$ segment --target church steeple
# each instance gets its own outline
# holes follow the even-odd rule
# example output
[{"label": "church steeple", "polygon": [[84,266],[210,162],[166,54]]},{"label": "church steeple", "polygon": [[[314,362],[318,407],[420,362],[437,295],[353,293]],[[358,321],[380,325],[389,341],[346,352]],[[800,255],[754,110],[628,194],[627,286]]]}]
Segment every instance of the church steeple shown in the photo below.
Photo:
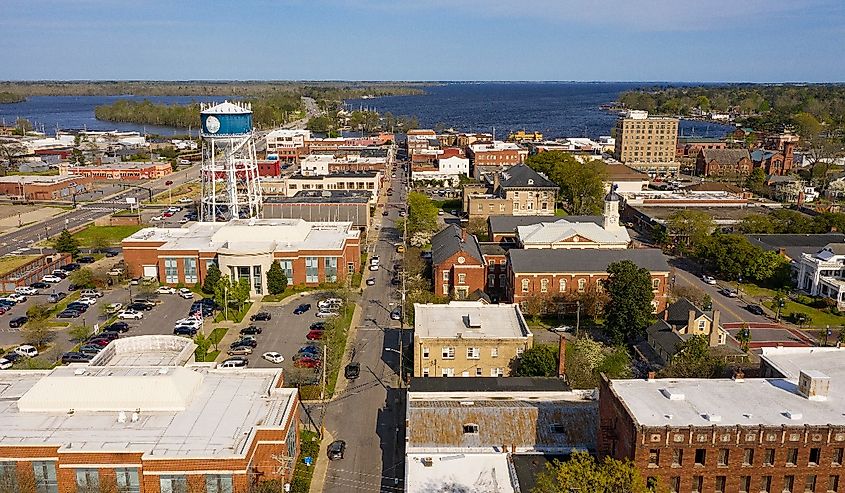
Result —
[{"label": "church steeple", "polygon": [[619,205],[621,198],[616,192],[618,186],[613,184],[610,191],[604,198],[604,203],[603,226],[605,230],[612,231],[620,228]]}]

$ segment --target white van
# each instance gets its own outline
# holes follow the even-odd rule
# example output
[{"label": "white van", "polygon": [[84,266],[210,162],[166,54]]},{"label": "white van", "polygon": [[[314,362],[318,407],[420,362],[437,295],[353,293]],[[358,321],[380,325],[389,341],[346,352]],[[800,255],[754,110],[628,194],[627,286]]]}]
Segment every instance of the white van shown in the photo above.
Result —
[{"label": "white van", "polygon": [[34,346],[30,345],[22,345],[15,348],[14,352],[19,355],[25,357],[30,357],[30,358],[38,356],[38,350]]}]

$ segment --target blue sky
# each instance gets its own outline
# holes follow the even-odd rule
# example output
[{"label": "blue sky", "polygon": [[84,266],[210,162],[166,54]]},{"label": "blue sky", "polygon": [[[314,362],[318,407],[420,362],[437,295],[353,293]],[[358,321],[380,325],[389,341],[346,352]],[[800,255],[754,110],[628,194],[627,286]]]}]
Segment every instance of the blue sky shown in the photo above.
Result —
[{"label": "blue sky", "polygon": [[544,80],[826,82],[845,80],[845,0],[233,0],[0,0],[0,27],[4,45],[0,53],[0,79],[140,79],[163,80],[208,79],[481,80]]}]

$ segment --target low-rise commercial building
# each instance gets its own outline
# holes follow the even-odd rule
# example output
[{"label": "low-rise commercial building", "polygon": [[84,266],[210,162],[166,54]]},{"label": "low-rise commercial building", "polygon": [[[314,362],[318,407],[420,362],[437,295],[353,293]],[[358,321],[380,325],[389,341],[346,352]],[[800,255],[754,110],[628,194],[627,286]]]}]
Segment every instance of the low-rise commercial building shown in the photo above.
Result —
[{"label": "low-rise commercial building", "polygon": [[291,176],[275,179],[261,180],[262,195],[279,195],[291,198],[301,191],[339,190],[344,191],[366,191],[370,193],[369,203],[374,207],[377,200],[383,177],[382,172],[365,171],[361,172],[341,172],[322,175],[308,176],[301,174],[295,174]]},{"label": "low-rise commercial building", "polygon": [[117,491],[143,493],[195,491],[246,493],[260,481],[272,479],[290,482],[298,455],[298,394],[295,388],[285,388],[282,372],[276,369],[218,369],[192,363],[195,346],[191,340],[174,336],[141,336],[115,340],[90,363],[62,366],[49,370],[3,371],[0,375],[0,430],[0,476],[4,490],[50,492]]},{"label": "low-rise commercial building", "polygon": [[699,153],[696,159],[696,174],[699,176],[714,176],[736,178],[749,175],[752,171],[753,165],[750,155],[747,149],[702,149]]},{"label": "low-rise commercial building", "polygon": [[324,190],[320,191],[306,190],[298,193],[292,197],[270,196],[264,198],[262,211],[264,219],[301,219],[311,222],[352,222],[353,227],[366,232],[369,228],[371,219],[369,202],[370,198],[370,193],[366,191]]},{"label": "low-rise commercial building", "polygon": [[512,359],[521,357],[523,352],[533,346],[533,337],[518,305],[502,304],[490,304],[468,301],[452,301],[448,305],[414,303],[414,365],[413,376],[418,377],[486,377],[510,376]]},{"label": "low-rise commercial building", "polygon": [[81,175],[57,176],[39,176],[16,175],[0,177],[0,194],[5,195],[13,199],[26,201],[35,200],[71,200],[75,194],[86,192],[92,188],[92,179]]},{"label": "low-rise commercial building", "polygon": [[172,168],[170,162],[126,162],[106,165],[90,166],[79,166],[68,164],[60,164],[59,169],[60,175],[78,175],[89,177],[94,180],[142,180],[162,178],[172,173]]},{"label": "low-rise commercial building", "polygon": [[543,175],[535,171],[525,164],[509,167],[506,171],[492,173],[492,179],[481,185],[466,185],[463,190],[463,210],[468,213],[470,218],[480,218],[485,219],[492,215],[513,215],[517,216],[526,215],[531,216],[538,215],[543,216],[553,214],[555,210],[556,199],[559,186]]},{"label": "low-rise commercial building", "polygon": [[485,143],[477,143],[469,145],[467,154],[471,161],[473,169],[473,177],[481,180],[481,176],[486,174],[504,171],[513,166],[523,163],[528,155],[528,149],[511,142],[494,141]]},{"label": "low-rise commercial building", "polygon": [[193,284],[203,283],[208,267],[215,262],[222,272],[233,280],[248,278],[253,296],[265,295],[267,283],[266,274],[274,260],[279,261],[290,285],[316,286],[322,283],[341,282],[360,269],[360,231],[354,228],[351,222],[308,222],[301,219],[240,219],[222,223],[194,223],[185,228],[145,228],[123,240],[122,247],[129,274],[154,278],[165,284]]},{"label": "low-rise commercial building", "polygon": [[307,141],[311,140],[311,132],[307,130],[276,129],[267,133],[266,138],[266,153],[269,155],[275,155],[277,160],[287,163],[297,163],[301,156],[308,154]]}]

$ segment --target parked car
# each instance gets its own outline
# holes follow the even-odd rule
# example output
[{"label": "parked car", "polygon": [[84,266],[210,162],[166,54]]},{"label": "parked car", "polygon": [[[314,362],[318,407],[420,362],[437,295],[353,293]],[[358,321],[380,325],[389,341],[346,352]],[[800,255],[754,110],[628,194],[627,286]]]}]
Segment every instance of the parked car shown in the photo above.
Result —
[{"label": "parked car", "polygon": [[124,322],[115,322],[103,328],[103,332],[117,332],[124,333],[129,330],[129,325]]},{"label": "parked car", "polygon": [[360,363],[356,362],[350,362],[344,369],[344,375],[346,379],[350,380],[354,380],[358,378],[360,374]]},{"label": "parked car", "polygon": [[703,275],[701,278],[703,282],[704,282],[709,285],[716,285],[716,280],[713,276]]},{"label": "parked car", "polygon": [[191,291],[187,288],[180,288],[178,291],[178,295],[183,298],[186,299],[192,299],[193,297],[193,292]]},{"label": "parked car", "polygon": [[152,310],[153,306],[149,304],[137,301],[132,303],[127,306],[127,309],[137,311],[148,311]]},{"label": "parked car", "polygon": [[176,289],[170,286],[160,286],[156,291],[157,294],[165,294],[169,295],[174,294],[178,291]]},{"label": "parked car", "polygon": [[94,257],[90,256],[83,256],[78,258],[77,257],[77,262],[81,264],[89,264],[95,262],[95,261]]},{"label": "parked car", "polygon": [[29,319],[25,316],[19,316],[14,318],[9,321],[9,327],[12,328],[19,328],[23,326],[28,320]]},{"label": "parked car", "polygon": [[299,359],[294,362],[294,366],[300,368],[316,368],[321,366],[321,360],[309,357],[304,357]]},{"label": "parked car", "polygon": [[118,312],[123,308],[123,304],[118,302],[119,303],[112,303],[106,306],[106,312],[109,314],[113,314]]},{"label": "parked car", "polygon": [[99,298],[103,296],[103,293],[95,289],[84,289],[80,292],[80,296],[85,297],[90,297]]},{"label": "parked car", "polygon": [[8,295],[5,297],[19,303],[25,302],[28,298],[26,296],[20,293],[15,292]]},{"label": "parked car", "polygon": [[262,330],[261,328],[252,325],[245,328],[241,329],[239,333],[242,335],[252,335],[261,334]]},{"label": "parked car", "polygon": [[257,348],[257,342],[254,338],[246,337],[242,337],[242,338],[230,344],[230,348],[241,346],[247,346],[253,348]]},{"label": "parked car", "polygon": [[280,353],[276,352],[266,352],[262,354],[262,358],[270,362],[275,364],[279,364],[284,361],[284,357]]},{"label": "parked car", "polygon": [[77,363],[86,362],[90,361],[91,357],[80,352],[67,352],[62,355],[61,360],[62,364]]},{"label": "parked car", "polygon": [[23,360],[23,356],[14,352],[15,351],[11,351],[3,355],[3,360],[4,359],[13,364]]},{"label": "parked car", "polygon": [[760,315],[761,316],[765,314],[765,313],[762,307],[758,305],[754,304],[750,304],[746,306],[746,310],[756,315]]},{"label": "parked car", "polygon": [[311,306],[310,304],[305,303],[298,305],[293,311],[294,315],[299,315],[305,313],[310,310]]},{"label": "parked car", "polygon": [[328,447],[327,452],[328,458],[331,460],[338,460],[343,459],[346,447],[346,442],[342,440],[333,441]]},{"label": "parked car", "polygon": [[103,347],[96,344],[87,344],[79,347],[79,352],[86,355],[94,356],[103,350]]},{"label": "parked car", "polygon": [[311,330],[324,330],[325,328],[326,323],[323,321],[319,321],[312,323],[309,328]]},{"label": "parked car", "polygon": [[250,317],[251,322],[252,321],[267,321],[271,320],[271,314],[268,312],[258,312]]},{"label": "parked car", "polygon": [[38,356],[39,353],[36,347],[26,344],[25,345],[21,345],[15,348],[14,351],[17,354],[23,357],[28,357],[30,358]]},{"label": "parked car", "polygon": [[13,362],[5,358],[0,358],[0,370],[5,370],[10,368],[13,366]]},{"label": "parked car", "polygon": [[376,283],[376,279],[371,277],[366,280],[366,285],[371,286],[375,285]]},{"label": "parked car", "polygon": [[62,278],[60,279],[64,279],[68,277],[68,273],[65,271],[61,269],[55,269],[50,273],[53,275]]},{"label": "parked car", "polygon": [[723,288],[719,290],[719,293],[727,297],[734,298],[738,297],[738,292],[735,290],[728,288]]},{"label": "parked car", "polygon": [[337,316],[341,315],[336,311],[323,310],[321,310],[316,313],[317,318],[328,318]]},{"label": "parked car", "polygon": [[377,271],[379,270],[379,266],[378,265],[371,264],[368,268],[369,271]]},{"label": "parked car", "polygon": [[118,332],[114,331],[105,331],[98,334],[92,335],[88,340],[90,341],[100,339],[108,340],[109,341],[114,340],[119,338]]},{"label": "parked car", "polygon": [[393,320],[401,320],[402,316],[401,315],[401,308],[399,307],[395,307],[390,313],[390,318]]},{"label": "parked car", "polygon": [[67,294],[63,292],[56,292],[58,293],[53,293],[48,296],[47,301],[53,303],[57,303],[63,299],[67,296]]},{"label": "parked car", "polygon": [[80,297],[77,301],[90,307],[91,306],[97,303],[98,299],[97,298],[89,297]]},{"label": "parked car", "polygon": [[573,331],[573,327],[568,325],[563,325],[548,329],[553,332],[559,332],[557,333],[564,332],[571,332]]},{"label": "parked car", "polygon": [[378,256],[372,256],[369,261],[370,265],[379,265],[380,261],[380,257]]},{"label": "parked car", "polygon": [[308,344],[310,345],[302,346],[298,349],[298,353],[305,354],[313,354],[315,355],[321,353],[321,349],[317,346],[312,344]]},{"label": "parked car", "polygon": [[66,272],[71,272],[75,270],[77,270],[81,267],[79,263],[73,262],[60,267],[60,269]]},{"label": "parked car", "polygon": [[110,249],[105,249],[107,250],[103,250],[103,252],[105,255],[105,256],[110,258],[113,257],[117,256],[120,252],[116,250]]},{"label": "parked car", "polygon": [[67,309],[60,311],[56,316],[57,319],[70,318],[77,318],[82,314],[78,311],[73,309]]},{"label": "parked car", "polygon": [[62,281],[62,278],[58,276],[51,274],[47,274],[49,275],[46,275],[42,278],[42,282],[49,283],[58,283]]},{"label": "parked car", "polygon": [[130,319],[139,320],[143,318],[143,313],[134,310],[128,309],[118,313],[118,318],[123,319]]},{"label": "parked car", "polygon": [[15,288],[15,292],[20,294],[29,296],[38,294],[38,290],[36,288],[29,286],[21,286]]},{"label": "parked car", "polygon": [[312,330],[306,335],[306,340],[321,340],[323,337],[324,331]]},{"label": "parked car", "polygon": [[48,283],[40,281],[32,283],[31,283],[29,287],[30,287],[37,290],[40,289],[45,289],[51,287]]},{"label": "parked car", "polygon": [[224,361],[217,366],[217,368],[244,368],[248,366],[248,360],[243,357],[233,357]]},{"label": "parked car", "polygon": [[227,352],[228,355],[233,356],[237,355],[244,356],[252,354],[253,350],[251,347],[243,345],[244,346],[237,346],[229,349]]}]

